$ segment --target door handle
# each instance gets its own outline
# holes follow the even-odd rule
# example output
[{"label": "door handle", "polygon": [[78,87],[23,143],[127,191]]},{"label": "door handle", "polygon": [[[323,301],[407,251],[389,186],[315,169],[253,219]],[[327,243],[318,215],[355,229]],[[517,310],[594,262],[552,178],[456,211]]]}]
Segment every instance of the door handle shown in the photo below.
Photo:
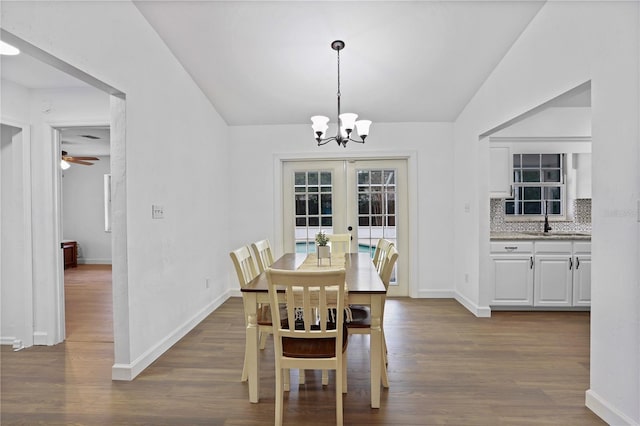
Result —
[{"label": "door handle", "polygon": [[573,262],[572,258],[569,258],[569,270],[572,270],[573,266]]},{"label": "door handle", "polygon": [[[353,227],[352,226],[348,226],[348,231],[352,231],[353,229]],[[351,242],[353,240],[353,236],[351,235],[350,234],[350,238]]]},{"label": "door handle", "polygon": [[533,257],[530,257],[530,269],[533,269],[534,263]]},{"label": "door handle", "polygon": [[576,256],[576,270],[580,269],[579,268],[580,263],[579,261],[579,257]]}]

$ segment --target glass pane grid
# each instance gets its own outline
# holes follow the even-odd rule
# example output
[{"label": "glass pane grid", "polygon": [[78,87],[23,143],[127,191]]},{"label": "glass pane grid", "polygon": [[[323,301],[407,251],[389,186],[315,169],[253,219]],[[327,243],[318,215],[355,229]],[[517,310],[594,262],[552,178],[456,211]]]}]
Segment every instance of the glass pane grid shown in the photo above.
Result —
[{"label": "glass pane grid", "polygon": [[315,235],[321,231],[332,233],[332,225],[333,177],[330,171],[309,170],[294,172],[295,233],[295,242],[296,252],[303,253],[315,253]]},{"label": "glass pane grid", "polygon": [[[365,170],[357,170],[358,230],[358,237],[359,251],[369,253],[373,257],[378,240],[384,238],[396,243],[396,197],[397,192],[396,181],[396,169],[367,169]],[[395,267],[390,285],[397,285]]]},{"label": "glass pane grid", "polygon": [[542,215],[546,213],[550,215],[564,215],[564,192],[565,188],[564,179],[564,154],[514,154],[513,163],[514,197],[505,201],[505,215]]}]

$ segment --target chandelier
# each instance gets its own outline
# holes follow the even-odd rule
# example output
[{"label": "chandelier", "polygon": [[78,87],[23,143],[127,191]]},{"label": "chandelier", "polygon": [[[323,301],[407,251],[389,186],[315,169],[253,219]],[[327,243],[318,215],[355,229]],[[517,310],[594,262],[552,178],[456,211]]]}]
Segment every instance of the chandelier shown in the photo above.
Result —
[{"label": "chandelier", "polygon": [[[337,52],[337,64],[338,70],[337,77],[338,86],[337,97],[338,129],[335,136],[325,137],[328,126],[329,118],[325,116],[315,116],[311,117],[312,127],[318,146],[324,145],[331,141],[336,141],[338,145],[345,147],[348,142],[364,143],[366,138],[369,133],[369,128],[371,124],[371,120],[360,120],[356,121],[358,115],[354,113],[341,113],[340,102],[341,95],[340,88],[340,51],[345,47],[345,43],[339,39],[331,43],[331,48]],[[352,137],[354,128],[355,128],[360,139],[356,139]]]}]

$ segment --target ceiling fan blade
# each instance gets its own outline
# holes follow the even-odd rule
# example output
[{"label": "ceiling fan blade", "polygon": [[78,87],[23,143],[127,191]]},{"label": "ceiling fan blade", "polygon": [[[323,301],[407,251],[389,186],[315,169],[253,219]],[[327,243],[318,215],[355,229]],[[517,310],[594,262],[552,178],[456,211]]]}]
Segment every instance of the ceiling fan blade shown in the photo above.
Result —
[{"label": "ceiling fan blade", "polygon": [[71,158],[64,159],[68,162],[76,164],[87,165],[93,165],[93,163],[87,161],[79,160],[73,157],[69,157]]},{"label": "ceiling fan blade", "polygon": [[80,160],[84,160],[99,161],[99,158],[95,157],[76,156],[75,156],[74,156],[69,157],[75,159]]}]

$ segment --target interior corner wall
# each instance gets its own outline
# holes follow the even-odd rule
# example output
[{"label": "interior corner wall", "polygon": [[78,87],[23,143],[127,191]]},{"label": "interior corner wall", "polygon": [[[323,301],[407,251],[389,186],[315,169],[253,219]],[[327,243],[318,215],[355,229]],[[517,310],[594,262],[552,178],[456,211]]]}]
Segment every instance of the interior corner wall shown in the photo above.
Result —
[{"label": "interior corner wall", "polygon": [[[227,242],[229,238],[230,209],[224,204],[229,198],[228,127],[212,105],[132,2],[3,2],[1,23],[5,30],[114,87],[126,94],[126,167],[127,275],[121,287],[114,287],[114,341],[115,361],[111,377],[131,380],[228,297],[226,274],[228,263]],[[151,219],[151,205],[158,205],[164,208],[164,219]],[[34,168],[47,168],[47,158],[34,159]],[[49,304],[49,294],[38,297]]]},{"label": "interior corner wall", "polygon": [[[575,2],[547,2],[459,116],[454,128],[455,151],[455,224],[454,249],[459,259],[460,270],[454,277],[456,289],[480,305],[488,305],[490,298],[487,271],[489,248],[488,146],[485,140],[479,142],[479,135],[587,81],[591,81],[592,103],[593,200],[591,342],[591,383],[586,395],[586,405],[610,424],[640,424],[640,289],[638,204],[640,197],[639,107],[640,43],[640,2],[599,2],[579,1]],[[477,186],[469,185],[462,172],[470,169],[477,177]],[[471,270],[473,279],[467,284],[461,275],[464,270]],[[471,215],[465,213],[465,203],[470,203]]]},{"label": "interior corner wall", "polygon": [[[345,149],[332,142],[319,148],[312,136],[310,125],[257,126],[231,126],[230,163],[243,166],[231,168],[230,177],[234,189],[231,193],[230,205],[235,206],[229,228],[233,230],[228,251],[261,238],[268,238],[274,242],[283,238],[275,234],[278,227],[275,222],[278,213],[283,208],[274,204],[274,195],[278,192],[274,185],[280,185],[280,176],[274,176],[274,156],[316,159],[345,159],[345,154],[362,158],[393,156],[399,153],[414,152],[416,160],[417,187],[414,192],[419,198],[408,200],[417,212],[415,223],[408,224],[417,244],[409,254],[409,268],[416,268],[415,281],[409,284],[415,297],[437,297],[443,294],[453,297],[451,274],[453,267],[451,206],[453,198],[452,186],[453,160],[451,123],[374,123],[365,145],[349,144]],[[231,262],[228,262],[228,276],[232,287],[237,285]],[[282,254],[282,247],[275,246],[276,255]]]}]

